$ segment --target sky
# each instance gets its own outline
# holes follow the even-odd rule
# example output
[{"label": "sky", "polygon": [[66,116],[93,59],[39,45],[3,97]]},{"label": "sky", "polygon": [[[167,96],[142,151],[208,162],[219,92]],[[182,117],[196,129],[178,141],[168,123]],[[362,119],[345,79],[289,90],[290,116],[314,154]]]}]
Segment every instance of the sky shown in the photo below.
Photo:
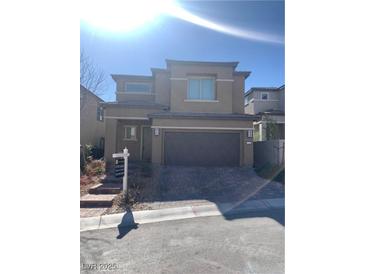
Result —
[{"label": "sky", "polygon": [[[235,31],[233,36],[231,31],[223,32],[213,28],[209,28],[166,14],[161,15],[146,24],[128,32],[112,32],[97,27],[85,21],[80,20],[80,49],[107,75],[106,90],[100,97],[107,101],[115,101],[115,84],[109,74],[124,74],[151,75],[150,68],[166,68],[165,59],[208,61],[238,61],[237,70],[251,71],[251,75],[246,79],[245,91],[252,87],[277,87],[284,84],[284,1],[180,1],[179,6],[190,13],[214,24],[228,26]],[[235,34],[235,33],[247,30],[257,33],[262,39],[250,39],[245,35]],[[120,11],[121,16],[129,10]],[[275,41],[270,38],[275,36]]]}]

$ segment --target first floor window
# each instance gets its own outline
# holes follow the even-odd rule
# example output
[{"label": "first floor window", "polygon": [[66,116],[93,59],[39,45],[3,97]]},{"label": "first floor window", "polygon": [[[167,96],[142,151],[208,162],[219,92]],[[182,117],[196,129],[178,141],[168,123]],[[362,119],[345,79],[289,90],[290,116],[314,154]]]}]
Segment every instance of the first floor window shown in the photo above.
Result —
[{"label": "first floor window", "polygon": [[124,139],[127,140],[136,140],[136,126],[125,126],[125,132]]},{"label": "first floor window", "polygon": [[192,78],[188,80],[188,94],[187,99],[194,100],[213,100],[215,99],[214,80],[213,78]]}]

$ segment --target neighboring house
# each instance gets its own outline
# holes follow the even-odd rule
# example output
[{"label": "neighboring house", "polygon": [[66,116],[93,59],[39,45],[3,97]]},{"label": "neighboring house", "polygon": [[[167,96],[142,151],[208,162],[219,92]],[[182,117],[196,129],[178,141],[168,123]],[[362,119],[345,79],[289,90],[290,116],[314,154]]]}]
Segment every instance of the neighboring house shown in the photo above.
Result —
[{"label": "neighboring house", "polygon": [[245,100],[245,113],[259,115],[261,120],[254,122],[255,133],[254,131],[255,141],[264,141],[270,139],[285,139],[285,85],[278,88],[273,87],[269,88],[265,87],[254,87],[247,91],[244,96]]},{"label": "neighboring house", "polygon": [[119,152],[127,146],[132,161],[146,161],[162,165],[209,166],[253,166],[253,121],[257,116],[245,114],[243,97],[244,83],[250,72],[234,70],[239,62],[207,62],[166,60],[167,69],[151,68],[152,76],[122,75],[111,75],[116,83],[116,102],[103,103],[106,124],[105,141],[105,157],[108,168],[113,164],[112,153]]},{"label": "neighboring house", "polygon": [[105,124],[103,116],[103,110],[99,103],[104,102],[104,101],[89,90],[84,87],[85,86],[80,85],[80,144],[85,145],[89,144],[97,147],[103,150],[104,148]]}]

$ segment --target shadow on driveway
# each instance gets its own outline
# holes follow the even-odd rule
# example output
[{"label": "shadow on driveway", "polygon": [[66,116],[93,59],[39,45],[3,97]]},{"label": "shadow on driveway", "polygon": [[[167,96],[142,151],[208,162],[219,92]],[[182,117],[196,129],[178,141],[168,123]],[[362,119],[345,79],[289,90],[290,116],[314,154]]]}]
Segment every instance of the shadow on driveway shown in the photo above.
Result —
[{"label": "shadow on driveway", "polygon": [[[226,206],[228,203],[235,206],[232,210],[237,207],[243,206],[246,201],[266,199],[284,198],[284,184],[259,177],[256,173],[253,168],[237,167],[194,167],[172,166],[161,166],[142,163],[137,164],[133,163],[129,172],[130,178],[130,189],[136,189],[134,198],[136,202],[135,206],[142,208],[158,209],[172,207],[176,207],[214,203],[226,218],[225,212],[229,213]],[[227,220],[233,218],[227,216]]]}]

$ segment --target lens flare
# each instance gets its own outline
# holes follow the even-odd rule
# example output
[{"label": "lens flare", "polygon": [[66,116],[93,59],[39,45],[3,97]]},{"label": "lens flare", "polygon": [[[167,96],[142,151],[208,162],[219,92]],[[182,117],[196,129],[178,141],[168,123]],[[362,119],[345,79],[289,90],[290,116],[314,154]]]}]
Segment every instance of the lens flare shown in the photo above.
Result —
[{"label": "lens flare", "polygon": [[173,0],[106,0],[102,1],[98,0],[90,0],[86,1],[82,1],[82,9],[81,20],[98,29],[109,32],[130,32],[151,22],[161,15],[168,15],[193,24],[219,32],[244,39],[252,40],[269,43],[284,44],[283,37],[236,27],[212,21],[192,13],[178,5],[177,1]]},{"label": "lens flare", "polygon": [[211,21],[196,15],[176,5],[169,10],[169,14],[175,17],[188,22],[210,29],[223,33],[234,36],[246,39],[259,41],[264,42],[282,44],[284,43],[283,37],[257,32],[234,27]]},{"label": "lens flare", "polygon": [[90,0],[86,1],[82,1],[81,20],[87,23],[95,28],[110,32],[127,32],[132,31],[151,22],[160,15],[167,12],[173,4],[173,0],[116,0]]}]

